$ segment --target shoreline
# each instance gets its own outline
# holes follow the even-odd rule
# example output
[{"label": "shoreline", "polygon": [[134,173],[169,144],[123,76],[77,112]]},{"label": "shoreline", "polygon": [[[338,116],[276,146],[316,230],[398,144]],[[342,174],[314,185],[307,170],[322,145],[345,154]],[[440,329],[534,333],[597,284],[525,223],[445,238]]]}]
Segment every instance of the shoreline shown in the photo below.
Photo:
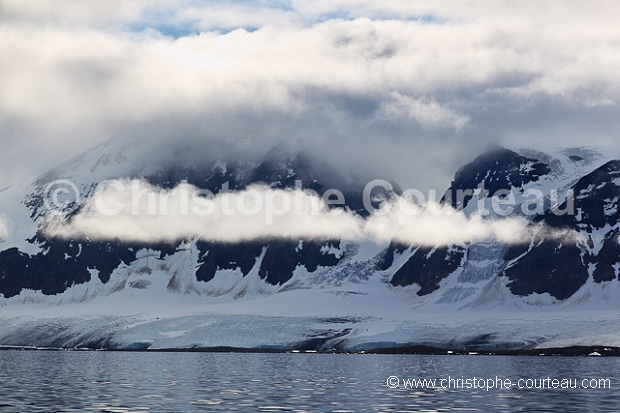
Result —
[{"label": "shoreline", "polygon": [[25,346],[14,346],[0,345],[0,351],[92,351],[115,352],[164,353],[244,353],[267,354],[368,354],[377,355],[381,354],[392,355],[443,355],[474,356],[523,356],[590,357],[620,357],[620,347],[606,346],[579,346],[544,348],[482,351],[442,348],[418,345],[378,348],[361,351],[322,351],[303,349],[257,348],[230,347],[228,346],[212,347],[170,348],[159,348],[155,349],[143,348],[60,348]]}]

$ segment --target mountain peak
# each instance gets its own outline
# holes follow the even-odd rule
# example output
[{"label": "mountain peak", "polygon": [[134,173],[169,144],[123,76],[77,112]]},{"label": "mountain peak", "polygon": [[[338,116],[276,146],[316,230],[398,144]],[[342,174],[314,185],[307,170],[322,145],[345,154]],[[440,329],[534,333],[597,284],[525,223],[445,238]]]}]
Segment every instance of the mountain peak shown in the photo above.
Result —
[{"label": "mountain peak", "polygon": [[490,145],[486,152],[479,156],[470,163],[464,166],[457,171],[454,179],[443,200],[450,203],[453,208],[464,209],[472,198],[472,192],[481,186],[491,194],[495,194],[499,191],[508,191],[514,188],[520,188],[527,184],[538,180],[541,176],[548,174],[551,170],[548,165],[535,158],[523,156],[513,151],[497,145]]}]

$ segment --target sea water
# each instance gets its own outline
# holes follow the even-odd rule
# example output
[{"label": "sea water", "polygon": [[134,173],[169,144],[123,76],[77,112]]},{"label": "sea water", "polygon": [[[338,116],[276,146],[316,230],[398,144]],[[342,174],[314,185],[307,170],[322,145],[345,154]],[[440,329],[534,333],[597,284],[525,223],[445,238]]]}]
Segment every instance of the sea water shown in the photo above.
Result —
[{"label": "sea water", "polygon": [[314,412],[615,412],[620,410],[620,359],[595,357],[416,355],[200,353],[181,352],[31,351],[8,350],[0,352],[0,412]]}]

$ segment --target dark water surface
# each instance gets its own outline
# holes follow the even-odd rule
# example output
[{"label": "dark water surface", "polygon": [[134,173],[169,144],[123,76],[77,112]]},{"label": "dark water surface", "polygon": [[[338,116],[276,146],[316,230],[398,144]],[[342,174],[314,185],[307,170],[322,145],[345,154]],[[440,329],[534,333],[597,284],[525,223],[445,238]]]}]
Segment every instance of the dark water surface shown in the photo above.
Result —
[{"label": "dark water surface", "polygon": [[[176,353],[75,352],[0,350],[0,412],[279,412],[449,412],[616,412],[620,410],[620,358],[575,357],[457,356],[282,354]],[[411,389],[413,382],[406,379],[438,379],[461,379],[464,387],[474,377],[497,382],[496,377],[504,381],[509,378],[514,384],[511,389],[494,389]],[[540,386],[540,379],[569,379],[580,388],[584,379],[610,379],[611,388],[517,389],[517,380],[522,379],[521,385]],[[386,382],[391,375],[391,385],[399,388],[390,388]],[[584,384],[598,385],[598,381],[588,381]]]}]

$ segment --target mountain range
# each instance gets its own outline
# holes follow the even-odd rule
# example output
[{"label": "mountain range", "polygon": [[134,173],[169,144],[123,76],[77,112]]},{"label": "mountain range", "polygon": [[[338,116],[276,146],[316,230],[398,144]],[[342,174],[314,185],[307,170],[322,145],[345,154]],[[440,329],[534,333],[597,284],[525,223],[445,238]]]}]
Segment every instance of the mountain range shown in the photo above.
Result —
[{"label": "mountain range", "polygon": [[[335,206],[363,219],[370,215],[364,204],[365,179],[347,175],[306,151],[283,144],[247,161],[228,148],[179,148],[158,154],[158,159],[144,157],[144,142],[121,143],[112,141],[91,150],[30,182],[20,183],[0,192],[0,207],[8,230],[0,245],[0,345],[66,348],[144,349],[228,347],[291,350],[362,351],[374,348],[421,345],[464,350],[517,349],[587,345],[620,346],[618,310],[620,306],[620,257],[619,238],[620,160],[609,159],[593,148],[572,148],[547,152],[492,147],[456,172],[440,203],[470,217],[485,211],[487,220],[499,220],[505,215],[527,219],[532,230],[528,242],[506,243],[491,239],[445,245],[413,245],[397,241],[268,238],[223,242],[191,237],[177,241],[137,242],[120,239],[64,238],[50,236],[46,231],[51,195],[63,197],[62,218],[70,222],[101,183],[111,179],[138,179],[160,188],[173,188],[183,183],[215,193],[242,191],[257,183],[273,189],[293,189],[298,183],[320,195],[339,187],[347,203]],[[376,207],[405,193],[393,180],[389,188],[372,194]],[[65,190],[53,194],[53,184],[66,184]],[[499,214],[497,204],[505,202]]]}]

